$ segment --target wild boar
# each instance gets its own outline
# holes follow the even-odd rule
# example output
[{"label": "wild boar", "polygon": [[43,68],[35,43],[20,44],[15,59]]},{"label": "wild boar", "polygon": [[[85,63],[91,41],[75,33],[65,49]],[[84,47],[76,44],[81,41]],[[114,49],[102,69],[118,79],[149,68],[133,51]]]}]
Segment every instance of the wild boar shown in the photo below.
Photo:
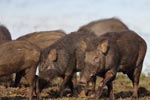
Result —
[{"label": "wild boar", "polygon": [[44,50],[43,50],[40,62],[39,71],[40,77],[44,78],[48,80],[51,80],[58,76],[63,78],[64,79],[60,87],[59,91],[59,95],[62,96],[63,94],[63,90],[67,84],[69,86],[73,94],[74,92],[74,87],[72,81],[73,74],[77,71],[81,70],[84,66],[84,61],[81,60],[84,60],[84,52],[86,49],[87,45],[90,45],[90,40],[96,37],[96,35],[92,33],[85,33],[87,34],[80,32],[74,32],[67,35],[56,42]]},{"label": "wild boar", "polygon": [[91,77],[98,76],[96,75],[103,77],[103,79],[101,83],[99,84],[103,84],[98,88],[96,95],[96,96],[98,99],[101,95],[103,91],[104,86],[106,86],[107,84],[108,89],[108,93],[110,97],[111,100],[114,100],[115,98],[113,93],[113,89],[112,82],[115,78],[117,72],[123,72],[123,73],[128,75],[129,79],[132,81],[133,87],[133,93],[132,97],[135,98],[139,97],[138,96],[138,91],[139,79],[143,64],[144,58],[146,53],[147,47],[145,40],[136,33],[132,31],[123,31],[121,32],[117,32],[107,33],[101,36],[93,41],[93,45],[95,45],[95,49],[91,50],[90,49],[86,51],[85,60],[85,65],[86,67],[81,72],[81,77],[80,82],[83,86],[85,85],[87,81],[89,81]]},{"label": "wild boar", "polygon": [[[0,25],[0,45],[4,43],[12,40],[11,35],[9,31],[4,25]],[[0,78],[0,84],[6,87],[12,86],[11,85],[13,82],[13,75],[8,75],[10,76],[5,76]]]},{"label": "wild boar", "polygon": [[[42,31],[30,33],[25,35],[18,38],[16,39],[19,40],[26,40],[36,45],[42,50],[51,45],[57,41],[61,38],[65,36],[66,34],[64,31],[60,30],[54,30],[52,31]],[[46,80],[40,78],[39,81],[38,88],[39,86],[39,91],[42,91],[43,88],[46,88],[49,83],[48,80],[46,83]],[[16,85],[15,86],[16,88]]]},{"label": "wild boar", "polygon": [[36,68],[37,68],[37,64],[39,63],[40,55],[41,53],[40,48],[39,48],[35,45],[27,41],[11,41],[1,44],[0,55],[0,77],[10,75],[14,73],[16,73],[17,77],[16,78],[15,84],[18,84],[19,80],[24,76],[28,82],[29,84],[29,92],[28,97],[29,95],[29,100],[32,100],[33,84],[34,84]]},{"label": "wild boar", "polygon": [[[85,25],[81,26],[78,30],[80,33],[80,31],[85,33],[88,32],[92,32],[98,36],[96,37],[98,37],[106,33],[107,32],[119,32],[127,30],[129,30],[129,28],[120,20],[116,18],[105,18],[107,19],[102,19],[95,21],[93,21]],[[95,91],[96,83],[96,77],[92,77],[94,78],[92,79],[91,80],[93,86],[92,87],[92,91]]]}]

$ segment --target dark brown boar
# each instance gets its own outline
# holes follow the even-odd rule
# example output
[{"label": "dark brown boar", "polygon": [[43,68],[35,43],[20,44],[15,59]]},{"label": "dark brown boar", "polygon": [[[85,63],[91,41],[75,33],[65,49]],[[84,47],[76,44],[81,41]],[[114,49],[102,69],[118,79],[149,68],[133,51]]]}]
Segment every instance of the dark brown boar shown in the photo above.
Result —
[{"label": "dark brown boar", "polygon": [[39,71],[40,76],[47,79],[47,80],[51,80],[58,76],[63,78],[64,79],[60,87],[59,91],[59,95],[62,96],[63,94],[63,90],[67,84],[70,88],[73,94],[74,90],[74,87],[72,81],[73,74],[77,71],[81,70],[84,66],[84,52],[87,46],[87,44],[90,45],[90,40],[96,37],[96,35],[92,33],[85,33],[87,34],[80,32],[74,32],[67,35],[56,42],[44,50],[41,57],[41,62],[39,68],[40,73]]},{"label": "dark brown boar", "polygon": [[[17,40],[26,40],[40,47],[41,49],[42,50],[51,45],[57,41],[61,38],[65,36],[66,35],[64,31],[60,30],[54,30],[52,31],[43,31],[30,33],[25,35],[18,38]],[[42,91],[43,88],[46,88],[49,83],[49,82],[45,80],[40,78],[39,81],[38,88],[39,86],[39,91]],[[16,85],[15,86],[16,88]]]},{"label": "dark brown boar", "polygon": [[[0,44],[4,44],[3,43],[13,40],[11,38],[11,35],[9,31],[4,25],[0,25]],[[11,85],[13,81],[13,75],[8,75],[10,76],[5,76],[0,78],[0,84],[6,87],[11,86]]]},{"label": "dark brown boar", "polygon": [[[96,34],[98,36],[105,34],[107,32],[120,32],[125,30],[129,30],[127,26],[120,20],[116,18],[105,18],[107,19],[102,19],[95,21],[93,21],[85,25],[84,25],[78,29],[78,31],[85,32],[85,33],[88,32],[92,32]],[[96,79],[96,77],[92,77],[94,78],[90,80],[92,80],[95,82],[92,82],[92,91],[95,91]]]},{"label": "dark brown boar", "polygon": [[20,82],[19,81],[22,77],[23,75],[26,78],[29,84],[29,92],[28,97],[29,95],[29,100],[32,100],[33,85],[34,83],[36,69],[39,62],[40,56],[40,48],[39,48],[31,43],[26,41],[11,41],[1,44],[0,55],[0,77],[13,74],[13,73],[17,73],[15,74],[19,77],[16,77],[16,82]]},{"label": "dark brown boar", "polygon": [[93,45],[95,45],[95,49],[86,51],[85,62],[85,66],[86,66],[83,71],[82,69],[80,83],[84,84],[85,86],[86,82],[90,80],[90,78],[97,75],[103,77],[103,79],[100,83],[101,86],[98,89],[96,96],[98,98],[100,97],[103,91],[104,86],[106,86],[106,84],[108,88],[108,92],[111,100],[114,100],[115,98],[113,92],[113,88],[112,81],[115,79],[117,71],[118,72],[123,72],[123,73],[128,75],[129,79],[132,81],[133,87],[133,93],[132,97],[135,98],[139,97],[138,96],[138,91],[139,79],[143,64],[143,63],[147,48],[145,40],[139,36],[139,35],[132,31],[123,31],[121,32],[107,33],[101,36],[93,41]]},{"label": "dark brown boar", "polygon": [[53,31],[46,31],[36,32],[30,33],[26,35],[20,37],[16,40],[25,40],[30,41],[30,42],[35,44],[41,48],[42,49],[43,49],[51,45],[55,42],[61,38],[65,36],[65,32],[64,32],[60,30],[55,30]]},{"label": "dark brown boar", "polygon": [[116,18],[106,18],[108,19],[103,19],[91,22],[85,25],[84,25],[77,30],[79,31],[83,31],[84,32],[88,31],[89,32],[93,32],[98,36],[99,36],[107,32],[120,32],[126,30],[128,30],[128,27],[120,20]]}]

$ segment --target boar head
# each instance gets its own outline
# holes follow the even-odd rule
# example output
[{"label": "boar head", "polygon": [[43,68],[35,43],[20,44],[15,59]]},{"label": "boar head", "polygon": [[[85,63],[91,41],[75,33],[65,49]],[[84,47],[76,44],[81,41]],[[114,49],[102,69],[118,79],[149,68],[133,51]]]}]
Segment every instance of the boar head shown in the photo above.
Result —
[{"label": "boar head", "polygon": [[57,57],[56,49],[51,49],[47,55],[46,57],[44,54],[42,55],[39,69],[39,73],[40,77],[45,78],[47,80],[53,80],[51,79],[55,78],[56,75],[55,64]]},{"label": "boar head", "polygon": [[105,68],[104,69],[105,65],[104,67],[105,63],[105,54],[106,56],[109,49],[109,41],[104,39],[105,40],[100,41],[98,44],[97,48],[94,50],[90,51],[86,51],[85,58],[84,63],[85,61],[85,68],[81,71],[80,82],[81,84],[86,85],[87,82],[91,80],[91,78],[96,76],[97,74],[102,73],[103,73],[103,72]]}]

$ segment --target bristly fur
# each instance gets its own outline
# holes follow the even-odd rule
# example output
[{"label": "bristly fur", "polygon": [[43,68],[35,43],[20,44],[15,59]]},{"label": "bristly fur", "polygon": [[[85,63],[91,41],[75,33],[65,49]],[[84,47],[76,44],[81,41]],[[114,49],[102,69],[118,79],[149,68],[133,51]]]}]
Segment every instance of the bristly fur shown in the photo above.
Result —
[{"label": "bristly fur", "polygon": [[5,42],[8,41],[12,40],[11,35],[9,31],[4,25],[0,25],[0,44]]},{"label": "bristly fur", "polygon": [[114,17],[112,18],[102,19],[94,21],[91,22],[85,25],[81,26],[78,30],[79,31],[88,32],[86,31],[90,32],[94,32],[97,36],[99,36],[107,32],[118,32],[126,30],[130,30],[129,29],[120,19]]},{"label": "bristly fur", "polygon": [[[4,44],[3,43],[13,40],[11,39],[11,35],[9,31],[6,27],[7,26],[5,26],[1,24],[0,25],[0,44]],[[13,76],[11,75],[7,76],[4,76],[0,78],[0,84],[2,84],[6,86],[7,87],[11,85],[13,80]]]},{"label": "bristly fur", "polygon": [[[96,38],[96,35],[92,33],[88,32],[87,33],[81,32],[73,32],[60,39],[56,42],[42,51],[42,54],[40,62],[41,63],[39,67],[40,72],[40,76],[44,78],[47,78],[48,80],[52,80],[52,78],[56,77],[60,77],[64,78],[64,81],[62,82],[67,82],[67,83],[71,81],[72,79],[73,74],[77,71],[79,71],[83,66],[84,68],[83,62],[84,64],[84,50],[81,46],[81,45],[83,46],[82,42],[84,41],[86,44],[88,46],[90,42],[93,38]],[[51,50],[54,50],[55,48],[56,54],[55,52],[56,56],[57,56],[55,61],[51,60],[50,56],[49,55],[51,54]],[[63,83],[60,89],[65,88],[65,83]],[[74,90],[72,89],[71,89],[72,91]],[[59,91],[62,92],[62,90]],[[66,79],[68,80],[65,80]]]},{"label": "bristly fur", "polygon": [[51,45],[58,40],[66,35],[62,30],[54,30],[52,31],[43,31],[30,33],[25,35],[18,38],[17,40],[26,40],[32,43],[37,45],[38,46],[42,49],[44,49],[49,46]]}]

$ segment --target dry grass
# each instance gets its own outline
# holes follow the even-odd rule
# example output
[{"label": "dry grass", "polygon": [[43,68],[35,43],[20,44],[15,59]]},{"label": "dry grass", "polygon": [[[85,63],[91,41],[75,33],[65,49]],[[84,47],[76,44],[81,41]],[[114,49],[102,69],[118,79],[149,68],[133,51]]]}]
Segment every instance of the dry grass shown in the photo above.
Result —
[{"label": "dry grass", "polygon": [[[132,89],[132,85],[130,79],[129,81],[128,77],[120,73],[119,73],[115,81],[113,81],[114,89],[115,96],[116,100],[131,100]],[[27,88],[22,87],[20,88],[8,88],[0,87],[0,100],[26,100],[26,94]],[[77,97],[68,97],[64,96],[63,98],[56,98],[57,88],[57,86],[53,87],[51,87],[43,90],[41,94],[42,98],[42,100],[94,100],[90,97],[81,96]],[[150,100],[150,77],[145,77],[142,73],[140,80],[139,96],[139,100]],[[105,90],[104,95],[101,100],[108,100],[110,99],[105,96],[106,92]],[[69,91],[67,88],[64,93],[64,95],[68,94],[69,92]],[[97,85],[100,80],[102,79],[98,78],[97,83]],[[57,84],[57,81],[56,82]]]}]

